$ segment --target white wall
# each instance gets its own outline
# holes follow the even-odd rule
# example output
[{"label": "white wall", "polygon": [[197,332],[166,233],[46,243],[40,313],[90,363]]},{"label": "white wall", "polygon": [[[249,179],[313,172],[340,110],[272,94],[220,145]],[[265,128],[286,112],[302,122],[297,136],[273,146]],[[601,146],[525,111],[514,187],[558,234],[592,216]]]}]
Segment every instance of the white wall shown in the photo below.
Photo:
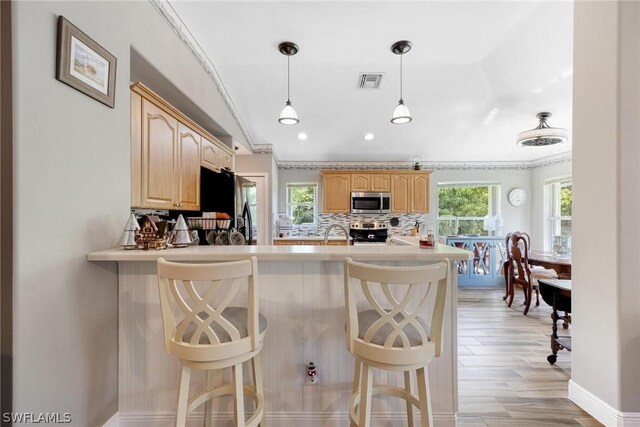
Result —
[{"label": "white wall", "polygon": [[571,171],[572,163],[568,161],[547,166],[539,167],[531,170],[531,186],[530,199],[531,221],[531,227],[532,249],[537,250],[544,250],[544,232],[545,224],[544,201],[544,190],[545,180],[562,177],[571,176],[572,170]]},{"label": "white wall", "polygon": [[[234,129],[231,117],[211,80],[163,19],[149,2],[14,2],[14,172],[15,176],[14,325],[14,412],[70,412],[75,426],[101,426],[117,409],[117,316],[118,310],[116,264],[86,262],[86,253],[115,245],[128,216],[130,204],[130,109],[129,101],[130,51],[132,46],[172,84],[202,110],[210,113],[223,128]],[[55,79],[56,23],[60,13],[118,58],[115,110],[105,106]],[[157,82],[149,85],[163,96],[163,86]]]},{"label": "white wall", "polygon": [[[640,151],[638,146],[640,103],[640,3],[623,1],[599,2],[578,1],[575,5],[574,36],[574,59],[573,166],[573,281],[575,290],[573,294],[573,326],[572,383],[569,396],[591,412],[595,409],[583,391],[619,411],[640,412],[640,293],[640,256],[637,248],[640,237]],[[609,419],[607,425],[632,425],[617,423],[616,419]]]}]

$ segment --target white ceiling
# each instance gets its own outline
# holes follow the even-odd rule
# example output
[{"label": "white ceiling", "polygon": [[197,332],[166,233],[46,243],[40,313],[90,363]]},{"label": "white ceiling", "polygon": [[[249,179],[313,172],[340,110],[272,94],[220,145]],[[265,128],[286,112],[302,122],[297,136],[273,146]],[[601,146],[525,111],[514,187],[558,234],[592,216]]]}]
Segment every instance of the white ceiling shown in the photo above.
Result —
[{"label": "white ceiling", "polygon": [[[540,111],[552,111],[551,126],[570,128],[572,116],[572,58],[573,4],[569,2],[501,2],[297,1],[283,2],[261,1],[218,1],[210,2],[170,1],[173,7],[214,64],[254,142],[258,144],[273,144],[280,160],[327,161],[406,161],[418,155],[425,161],[514,161],[531,160],[571,150],[571,143],[548,147],[519,147],[514,143],[517,133],[537,126],[536,114]],[[404,58],[404,98],[413,115],[413,121],[405,125],[392,125],[389,120],[399,97],[399,58],[390,51],[391,43],[402,39],[412,40],[413,48]],[[279,42],[290,40],[299,45],[301,51],[291,59],[291,100],[301,122],[293,127],[280,125],[277,119],[286,99],[286,58],[276,50]],[[357,90],[356,85],[359,72],[385,72],[380,90]],[[299,132],[306,132],[310,138],[302,142],[296,137]],[[370,132],[375,134],[374,141],[364,141],[363,135]]]}]

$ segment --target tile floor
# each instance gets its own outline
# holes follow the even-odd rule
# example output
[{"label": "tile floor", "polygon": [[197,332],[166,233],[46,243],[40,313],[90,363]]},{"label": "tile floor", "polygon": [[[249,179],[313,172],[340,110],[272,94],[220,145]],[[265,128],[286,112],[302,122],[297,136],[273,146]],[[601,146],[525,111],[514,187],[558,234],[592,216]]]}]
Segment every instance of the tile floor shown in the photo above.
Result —
[{"label": "tile floor", "polygon": [[551,310],[541,299],[540,307],[532,307],[527,316],[522,316],[522,292],[517,293],[511,308],[507,308],[502,298],[504,290],[495,288],[460,287],[458,291],[458,308],[459,418],[458,425],[463,427],[572,426],[602,426],[567,398],[568,381],[571,375],[571,354],[565,350],[559,352],[556,364],[551,366],[545,358],[550,354]]}]

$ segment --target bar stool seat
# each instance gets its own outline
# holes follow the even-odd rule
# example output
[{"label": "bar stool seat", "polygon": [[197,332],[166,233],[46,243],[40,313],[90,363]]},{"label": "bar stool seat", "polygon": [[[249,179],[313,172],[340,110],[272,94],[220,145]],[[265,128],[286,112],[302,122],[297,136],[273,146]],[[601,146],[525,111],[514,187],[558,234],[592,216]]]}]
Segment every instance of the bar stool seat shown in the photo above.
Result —
[{"label": "bar stool seat", "polygon": [[[178,358],[181,364],[181,371],[175,427],[185,427],[187,415],[200,405],[205,404],[204,427],[211,427],[212,399],[223,396],[233,395],[235,425],[239,427],[257,427],[264,416],[264,396],[260,358],[268,321],[258,310],[257,258],[233,262],[209,264],[191,264],[168,262],[162,258],[158,258],[158,281],[165,340],[165,348],[168,353]],[[190,377],[192,368],[206,371],[205,390],[189,398]],[[213,369],[232,368],[232,383],[214,386]],[[229,306],[244,285],[247,289],[247,307]],[[243,381],[243,362],[251,360],[253,386],[245,385]],[[244,396],[250,396],[255,401],[255,409],[249,419],[245,420]]]},{"label": "bar stool seat", "polygon": [[[356,262],[347,257],[345,264],[345,303],[347,322],[347,348],[356,360],[352,395],[349,404],[350,426],[370,427],[372,396],[378,394],[390,395],[406,400],[408,427],[413,427],[413,406],[417,407],[421,415],[421,427],[433,426],[427,368],[428,362],[441,354],[445,302],[448,282],[449,261],[417,267],[392,267],[372,265]],[[404,375],[404,388],[383,384],[373,385],[372,368],[394,371],[402,371]],[[411,391],[411,374],[416,370],[417,396]],[[424,314],[430,314],[430,322],[425,319]],[[351,284],[358,281],[360,286]]]}]

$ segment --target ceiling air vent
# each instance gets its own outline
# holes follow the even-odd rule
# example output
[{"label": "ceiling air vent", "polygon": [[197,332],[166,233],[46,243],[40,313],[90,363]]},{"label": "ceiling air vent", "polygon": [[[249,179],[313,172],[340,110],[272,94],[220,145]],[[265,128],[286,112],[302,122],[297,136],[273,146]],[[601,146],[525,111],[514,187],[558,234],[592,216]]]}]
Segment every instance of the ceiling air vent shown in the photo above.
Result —
[{"label": "ceiling air vent", "polygon": [[357,88],[360,89],[379,89],[383,75],[383,73],[360,73]]}]

